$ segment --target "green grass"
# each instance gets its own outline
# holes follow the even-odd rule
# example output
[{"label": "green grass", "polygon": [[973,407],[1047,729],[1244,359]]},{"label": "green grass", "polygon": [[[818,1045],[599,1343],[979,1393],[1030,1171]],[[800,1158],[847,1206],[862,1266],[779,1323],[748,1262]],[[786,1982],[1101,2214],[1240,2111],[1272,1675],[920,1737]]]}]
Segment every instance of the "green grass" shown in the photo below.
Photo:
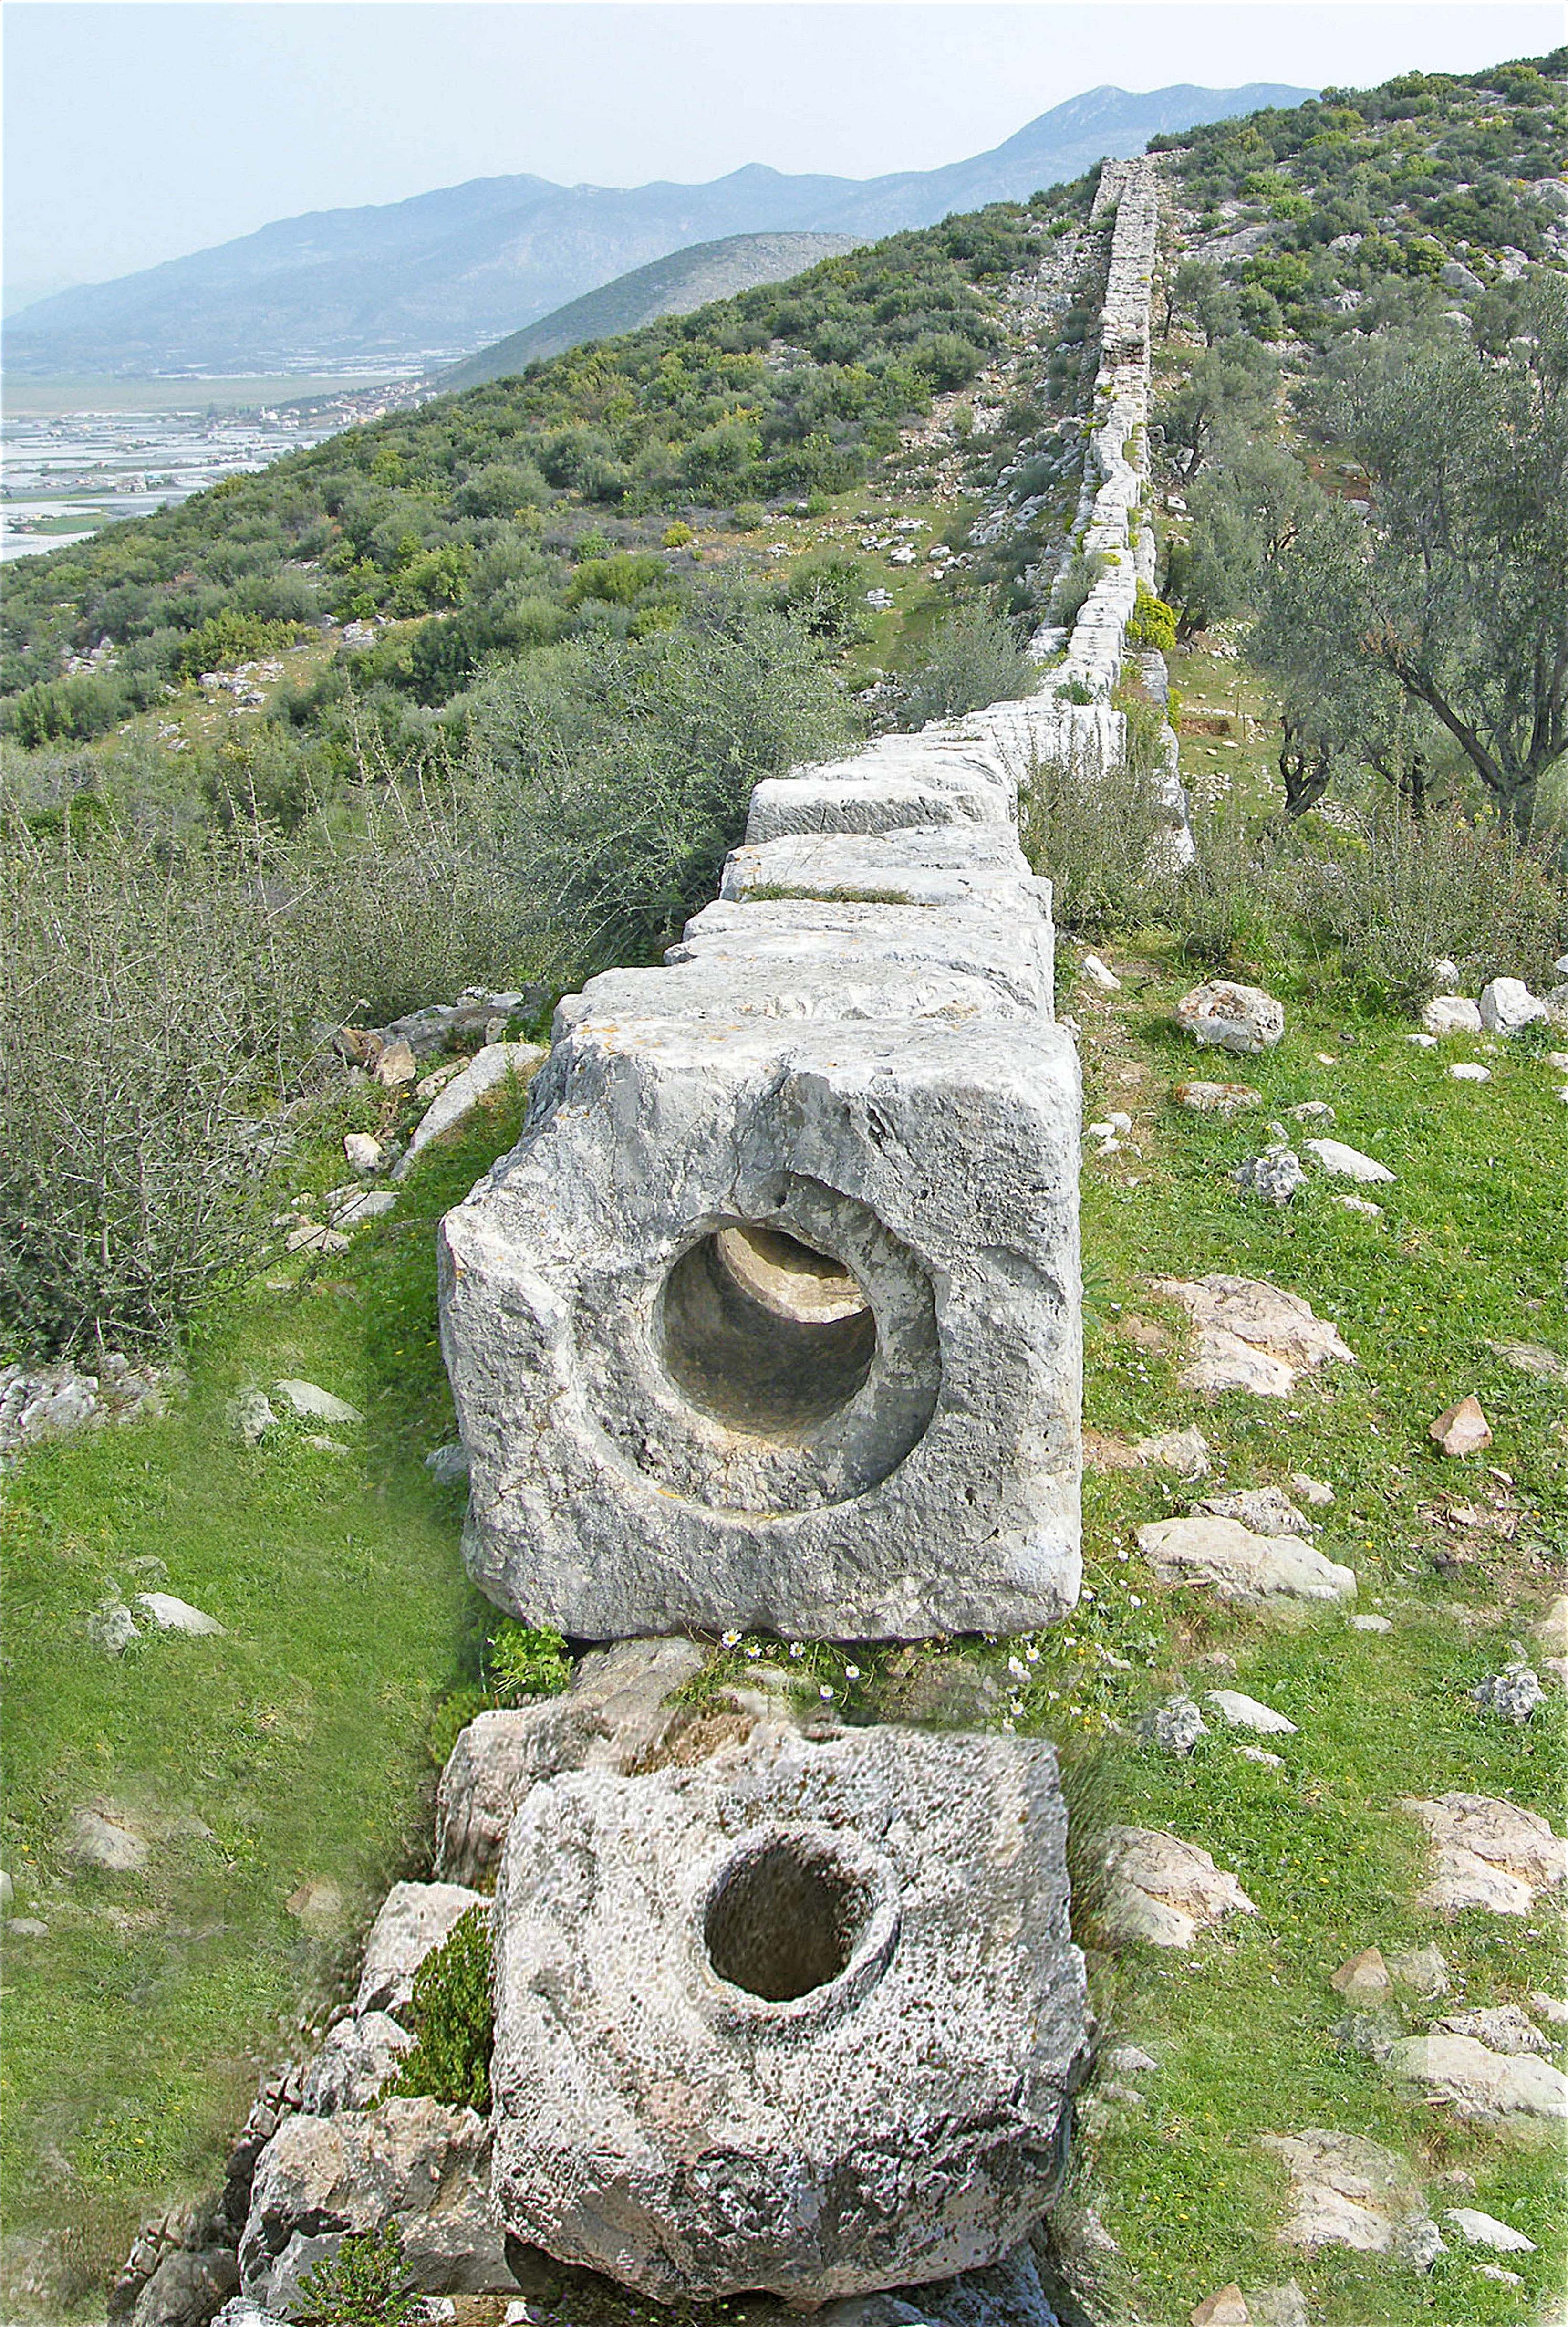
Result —
[{"label": "green grass", "polygon": [[[287,2054],[353,1971],[359,1936],[388,1882],[421,1866],[435,1771],[427,1743],[438,1699],[474,1674],[484,1612],[457,1556],[462,1496],[432,1484],[421,1458],[453,1431],[435,1333],[434,1221],[518,1131],[521,1095],[509,1096],[429,1155],[392,1216],[362,1230],[348,1257],[314,1266],[294,1261],[210,1318],[189,1350],[190,1396],[163,1420],[97,1434],[32,1453],[9,1481],[5,1597],[5,1864],[17,1885],[16,1911],[48,1923],[48,1939],[14,1939],[5,1950],[5,2226],[57,2235],[89,2318],[141,2214],[213,2184],[260,2070]],[[335,1429],[347,1455],[307,1446],[310,1425],[283,1427],[248,1449],[227,1427],[223,1406],[235,1388],[288,1375],[316,1380],[367,1412],[366,1429]],[[163,1584],[132,1563],[161,1559],[170,1590],[218,1617],[227,1638],[146,1637],[113,1662],[89,1643],[85,1621],[101,1596]],[[122,1804],[157,1839],[143,1875],[71,1874],[59,1846],[70,1810],[89,1799]],[[337,1883],[345,1904],[339,1929],[312,1935],[285,1903],[311,1880]],[[299,1176],[325,1183],[343,1169],[325,1150]]]}]

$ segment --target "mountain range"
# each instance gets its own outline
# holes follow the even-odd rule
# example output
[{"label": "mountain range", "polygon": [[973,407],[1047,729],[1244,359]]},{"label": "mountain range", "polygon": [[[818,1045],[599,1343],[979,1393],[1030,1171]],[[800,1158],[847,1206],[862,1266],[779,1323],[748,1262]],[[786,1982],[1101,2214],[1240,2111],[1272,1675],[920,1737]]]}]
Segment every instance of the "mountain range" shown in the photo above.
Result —
[{"label": "mountain range", "polygon": [[639,188],[563,187],[531,175],[481,179],[390,204],[312,213],[107,284],[79,287],[37,303],[6,322],[4,362],[14,375],[150,375],[173,371],[254,373],[386,362],[446,362],[534,322],[592,290],[695,243],[789,229],[868,239],[1075,178],[1103,157],[1137,153],[1153,136],[1272,106],[1291,107],[1313,92],[1282,85],[1255,84],[1222,91],[1181,84],[1139,95],[1104,86],[1050,109],[992,151],[938,169],[864,179],[789,174],[751,164],[704,185],[657,182]]}]

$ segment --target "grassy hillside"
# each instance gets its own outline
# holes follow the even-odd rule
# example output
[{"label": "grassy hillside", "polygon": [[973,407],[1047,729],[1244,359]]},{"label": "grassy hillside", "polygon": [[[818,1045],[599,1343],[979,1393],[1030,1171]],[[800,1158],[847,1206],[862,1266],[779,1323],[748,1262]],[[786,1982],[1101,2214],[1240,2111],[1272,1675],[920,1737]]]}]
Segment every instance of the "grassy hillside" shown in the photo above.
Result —
[{"label": "grassy hillside", "polygon": [[442,376],[438,385],[452,392],[522,373],[529,364],[593,341],[614,337],[666,315],[679,315],[756,285],[785,280],[854,247],[853,237],[799,232],[740,235],[689,247],[620,277],[470,357]]}]

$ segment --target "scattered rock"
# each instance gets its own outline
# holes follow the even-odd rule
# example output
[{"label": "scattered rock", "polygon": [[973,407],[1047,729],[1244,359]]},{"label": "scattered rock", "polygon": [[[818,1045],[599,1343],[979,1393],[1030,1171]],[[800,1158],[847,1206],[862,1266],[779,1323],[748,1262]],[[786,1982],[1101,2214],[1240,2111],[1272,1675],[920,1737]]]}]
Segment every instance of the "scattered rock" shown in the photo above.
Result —
[{"label": "scattered rock", "polygon": [[1532,996],[1527,987],[1520,979],[1495,978],[1481,990],[1479,1013],[1481,1024],[1487,1031],[1506,1035],[1516,1033],[1533,1023],[1545,1021],[1549,1014],[1545,1005]]},{"label": "scattered rock", "polygon": [[1193,1358],[1180,1376],[1182,1386],[1215,1396],[1237,1388],[1264,1396],[1290,1396],[1299,1374],[1332,1360],[1354,1364],[1354,1357],[1332,1325],[1315,1317],[1307,1301],[1263,1281],[1217,1274],[1194,1281],[1154,1279],[1153,1291],[1185,1306],[1196,1327]]},{"label": "scattered rock", "polygon": [[1306,1535],[1312,1525],[1277,1487],[1267,1487],[1233,1491],[1223,1495],[1202,1499],[1195,1507],[1197,1510],[1212,1516],[1237,1519],[1255,1533],[1266,1536]]},{"label": "scattered rock", "polygon": [[1568,2077],[1553,2065],[1532,2055],[1499,2055],[1471,2036],[1431,2034],[1401,2040],[1394,2045],[1388,2060],[1394,2074],[1425,2087],[1433,2100],[1451,2105],[1460,2117],[1481,2122],[1523,2117],[1568,2121]]},{"label": "scattered rock", "polygon": [[314,1877],[299,1885],[285,1900],[285,1911],[297,1919],[307,1930],[323,1936],[340,1930],[345,1918],[346,1903],[341,1886],[330,1878]]},{"label": "scattered rock", "polygon": [[406,2275],[425,2294],[512,2294],[517,2290],[488,2200],[490,2130],[476,2114],[422,2098],[387,2100],[370,2114],[294,2115],[285,2120],[258,2159],[238,2258],[245,2294],[271,2312],[294,2311],[301,2281],[313,2264],[334,2254],[344,2232],[377,2230],[391,2222],[400,2233]]},{"label": "scattered rock", "polygon": [[1519,1726],[1527,1723],[1546,1695],[1535,1672],[1525,1662],[1511,1663],[1502,1672],[1481,1682],[1470,1694],[1479,1706]]},{"label": "scattered rock", "polygon": [[1490,1070],[1479,1062],[1472,1061],[1462,1061],[1451,1064],[1446,1071],[1451,1079],[1470,1083],[1488,1083],[1492,1079]]},{"label": "scattered rock", "polygon": [[1213,1588],[1220,1598],[1255,1604],[1280,1599],[1330,1600],[1354,1596],[1358,1587],[1354,1572],[1330,1560],[1311,1544],[1290,1536],[1259,1536],[1234,1519],[1197,1516],[1145,1524],[1137,1530],[1138,1546],[1162,1584]]},{"label": "scattered rock", "polygon": [[1179,1082],[1173,1086],[1171,1095],[1176,1103],[1191,1111],[1228,1118],[1241,1110],[1261,1105],[1263,1095],[1255,1089],[1234,1083],[1192,1080]]},{"label": "scattered rock", "polygon": [[431,1472],[436,1483],[443,1487],[465,1483],[469,1476],[470,1460],[467,1450],[460,1442],[453,1442],[434,1450],[425,1458],[425,1465]]},{"label": "scattered rock", "polygon": [[1205,1701],[1215,1708],[1228,1724],[1246,1728],[1259,1734],[1298,1734],[1297,1726],[1283,1715],[1248,1696],[1234,1690],[1221,1689],[1207,1691]]},{"label": "scattered rock", "polygon": [[350,1168],[357,1173],[368,1176],[383,1170],[387,1157],[387,1152],[381,1141],[367,1132],[352,1132],[345,1135],[342,1142],[346,1159]]},{"label": "scattered rock", "polygon": [[1239,2285],[1233,2282],[1207,2297],[1194,2307],[1189,2314],[1191,2327],[1251,2327],[1253,2315],[1242,2294]]},{"label": "scattered rock", "polygon": [[1288,1146],[1274,1146],[1237,1166],[1232,1176],[1237,1187],[1245,1193],[1250,1193],[1279,1207],[1288,1203],[1307,1178],[1299,1158]]},{"label": "scattered rock", "polygon": [[1433,2023],[1439,2033],[1470,2037],[1503,2055],[1550,2054],[1551,2042],[1517,2005],[1483,2007],[1442,2018]]},{"label": "scattered rock", "polygon": [[1440,1037],[1459,1033],[1479,1033],[1484,1030],[1479,1006],[1473,1000],[1453,995],[1441,995],[1429,1002],[1422,1012],[1422,1025],[1429,1036]]},{"label": "scattered rock", "polygon": [[248,1445],[257,1444],[266,1430],[275,1425],[278,1417],[264,1392],[255,1388],[240,1392],[229,1402],[227,1415],[230,1428]]},{"label": "scattered rock", "polygon": [[461,1058],[445,1061],[421,1079],[415,1087],[415,1097],[428,1104],[451,1082],[465,1070],[469,1061]]},{"label": "scattered rock", "polygon": [[239,2289],[239,2275],[234,2251],[219,2245],[195,2251],[176,2250],[166,2255],[159,2263],[137,2299],[131,2318],[131,2327],[204,2327]]},{"label": "scattered rock", "polygon": [[524,1079],[548,1055],[545,1046],[524,1042],[490,1042],[479,1051],[460,1073],[441,1090],[414,1132],[408,1150],[394,1169],[393,1178],[405,1179],[423,1148],[458,1122],[488,1093],[513,1075]]},{"label": "scattered rock", "polygon": [[1330,1986],[1350,2004],[1376,2004],[1386,2000],[1392,1992],[1392,1978],[1380,1949],[1374,1946],[1361,1950],[1340,1965],[1330,1976]]},{"label": "scattered rock", "polygon": [[1433,1843],[1433,1877],[1419,1895],[1418,1903],[1451,1915],[1472,1907],[1521,1916],[1530,1913],[1537,1890],[1562,1884],[1568,1877],[1568,1845],[1539,1814],[1499,1799],[1454,1791],[1433,1799],[1405,1798],[1400,1805],[1425,1825]]},{"label": "scattered rock", "polygon": [[1532,1627],[1532,1635],[1545,1651],[1556,1656],[1568,1655],[1568,1594],[1559,1593],[1543,1615]]},{"label": "scattered rock", "polygon": [[13,1911],[14,1902],[14,1886],[13,1879],[8,1871],[0,1870],[0,1918],[8,1918]]},{"label": "scattered rock", "polygon": [[1260,2145],[1283,2161],[1291,2177],[1290,2214],[1279,2235],[1283,2242],[1311,2248],[1339,2244],[1357,2251],[1404,2256],[1427,2269],[1442,2248],[1421,2192],[1404,2161],[1367,2138],[1326,2129],[1309,2128],[1295,2136],[1264,2135]]},{"label": "scattered rock", "polygon": [[50,1934],[50,1926],[38,1919],[24,1917],[14,1917],[8,1920],[6,1927],[8,1936],[13,1939],[39,1939],[47,1938]]},{"label": "scattered rock", "polygon": [[1376,1634],[1386,1634],[1394,1629],[1389,1620],[1379,1614],[1372,1612],[1354,1613],[1350,1618],[1351,1626],[1359,1631]]},{"label": "scattered rock", "polygon": [[1546,1991],[1531,1991],[1529,1999],[1531,2005],[1552,2024],[1558,2027],[1568,2026],[1568,1998],[1554,1996]]},{"label": "scattered rock", "polygon": [[474,1884],[485,1878],[499,1856],[512,1814],[531,1786],[569,1770],[597,1766],[629,1774],[658,1758],[688,1717],[684,1709],[667,1706],[665,1700],[702,1669],[705,1651],[687,1640],[625,1641],[582,1659],[568,1693],[519,1708],[481,1713],[459,1735],[443,1773],[436,1799],[436,1868],[449,1881]]},{"label": "scattered rock", "polygon": [[103,1600],[87,1620],[86,1628],[89,1640],[106,1655],[117,1658],[140,1636],[130,1608],[117,1597],[112,1595]]},{"label": "scattered rock", "polygon": [[1196,1479],[1206,1475],[1210,1466],[1209,1444],[1195,1425],[1178,1431],[1169,1431],[1135,1440],[1132,1451],[1142,1465],[1170,1470],[1188,1479]]},{"label": "scattered rock", "polygon": [[1330,1196],[1330,1201],[1342,1209],[1371,1219],[1380,1219],[1384,1216],[1382,1208],[1374,1202],[1348,1193],[1337,1193]]},{"label": "scattered rock", "polygon": [[64,1856],[78,1868],[110,1873],[135,1873],[146,1865],[149,1846],[140,1834],[121,1819],[106,1818],[85,1805],[73,1811],[64,1836]]},{"label": "scattered rock", "polygon": [[377,1080],[387,1089],[399,1089],[413,1085],[418,1077],[419,1070],[414,1051],[406,1040],[399,1039],[385,1045],[376,1061],[372,1071]]},{"label": "scattered rock", "polygon": [[1274,2287],[1260,2291],[1250,2298],[1255,2327],[1311,2327],[1305,2295],[1298,2282],[1292,2278]]},{"label": "scattered rock", "polygon": [[1161,1750],[1179,1756],[1190,1756],[1199,1740],[1210,1734],[1196,1704],[1189,1696],[1178,1696],[1161,1706],[1149,1709],[1139,1722],[1139,1734],[1148,1743]]},{"label": "scattered rock", "polygon": [[298,1379],[283,1379],[273,1384],[273,1394],[287,1406],[299,1419],[310,1419],[338,1425],[362,1424],[366,1418],[361,1412],[313,1383]]},{"label": "scattered rock", "polygon": [[285,1247],[287,1251],[314,1250],[326,1255],[336,1255],[349,1250],[349,1238],[341,1231],[310,1220],[303,1220],[285,1238]]},{"label": "scattered rock", "polygon": [[1537,2250],[1535,2243],[1507,2224],[1476,2209],[1457,2208],[1445,2210],[1444,2220],[1452,2225],[1469,2243],[1483,2246],[1499,2252],[1532,2253]]},{"label": "scattered rock", "polygon": [[1311,1506],[1321,1508],[1331,1504],[1335,1500],[1335,1491],[1331,1485],[1303,1472],[1291,1473],[1290,1483]]},{"label": "scattered rock", "polygon": [[1568,1364],[1557,1351],[1536,1342],[1517,1341],[1489,1341],[1484,1344],[1494,1356],[1515,1369],[1542,1378],[1568,1384]]},{"label": "scattered rock", "polygon": [[1492,1444],[1492,1435],[1479,1400],[1471,1394],[1450,1407],[1429,1425],[1429,1437],[1449,1456],[1464,1456],[1482,1450]]},{"label": "scattered rock", "polygon": [[1160,2062],[1144,2050],[1134,2045],[1123,2045],[1115,2048],[1106,2056],[1106,2066],[1115,2075],[1121,2079],[1159,2072]]},{"label": "scattered rock", "polygon": [[1342,1143],[1332,1139],[1321,1138],[1303,1142],[1306,1148],[1330,1174],[1365,1183],[1393,1182],[1395,1175],[1381,1163]]},{"label": "scattered rock", "polygon": [[1405,1039],[1409,1045],[1424,1049],[1433,1049],[1438,1047],[1437,1037],[1428,1033],[1423,1032],[1409,1034]]},{"label": "scattered rock", "polygon": [[411,2001],[415,1974],[428,1954],[445,1941],[458,1920],[472,1906],[489,1906],[477,1892],[445,1881],[425,1883],[400,1882],[393,1885],[378,1912],[367,1941],[363,1967],[354,2006],[357,2015],[378,2010],[397,2014]]},{"label": "scattered rock", "polygon": [[301,2106],[306,2113],[321,2116],[372,2107],[415,2040],[387,2013],[375,2011],[341,2019],[330,2032],[322,2047],[304,2072]]},{"label": "scattered rock", "polygon": [[1215,1926],[1230,1911],[1254,1913],[1257,1910],[1232,1874],[1218,1868],[1209,1852],[1171,1835],[1152,1829],[1112,1828],[1107,1836],[1105,1861],[1107,1881],[1103,1919],[1109,1933],[1122,1940],[1143,1939],[1158,1946],[1190,1949],[1200,1931]]},{"label": "scattered rock", "polygon": [[135,1606],[160,1631],[177,1632],[194,1637],[224,1636],[226,1628],[216,1620],[182,1600],[163,1592],[148,1592],[136,1594]]},{"label": "scattered rock", "polygon": [[1388,1967],[1395,1982],[1430,2000],[1447,1993],[1450,1985],[1448,1963],[1436,1946],[1429,1943],[1419,1949],[1409,1951],[1390,1960]]},{"label": "scattered rock", "polygon": [[1293,1106],[1285,1111],[1293,1121],[1303,1122],[1317,1120],[1330,1124],[1336,1120],[1336,1111],[1332,1106],[1321,1100],[1308,1100]]},{"label": "scattered rock", "polygon": [[1212,980],[1197,986],[1181,998],[1175,1006],[1175,1023],[1201,1047],[1215,1047],[1239,1053],[1257,1053],[1278,1043],[1285,1031],[1283,1005],[1262,989],[1226,980]]},{"label": "scattered rock", "polygon": [[1080,975],[1104,991],[1121,991],[1122,980],[1096,955],[1091,953],[1084,956],[1080,965]]},{"label": "scattered rock", "polygon": [[398,1200],[395,1192],[389,1189],[359,1191],[348,1195],[331,1207],[331,1217],[336,1228],[346,1229],[387,1215],[395,1210]]}]

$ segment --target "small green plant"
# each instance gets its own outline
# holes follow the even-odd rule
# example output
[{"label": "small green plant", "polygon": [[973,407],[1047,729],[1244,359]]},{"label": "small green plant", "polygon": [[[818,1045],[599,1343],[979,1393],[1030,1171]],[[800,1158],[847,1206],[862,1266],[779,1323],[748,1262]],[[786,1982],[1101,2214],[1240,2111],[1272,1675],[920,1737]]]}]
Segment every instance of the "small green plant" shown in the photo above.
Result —
[{"label": "small green plant", "polygon": [[677,549],[690,544],[695,538],[694,529],[682,520],[675,520],[666,527],[661,537],[662,547],[667,549]]},{"label": "small green plant", "polygon": [[1097,699],[1092,687],[1084,680],[1075,678],[1058,685],[1054,691],[1058,700],[1078,706],[1088,706]]},{"label": "small green plant", "polygon": [[467,2107],[484,2116],[490,2109],[490,2062],[493,2042],[493,1956],[488,1908],[473,1907],[458,1920],[446,1941],[425,1958],[415,1976],[412,2005],[417,2041],[386,2089],[386,2097],[429,2097],[450,2107]]},{"label": "small green plant", "polygon": [[1135,608],[1127,626],[1126,638],[1130,644],[1168,653],[1174,649],[1176,642],[1176,615],[1173,609],[1152,592],[1141,580],[1137,584]]},{"label": "small green plant", "polygon": [[409,2327],[420,2312],[420,2301],[405,2270],[401,2238],[395,2225],[388,2222],[379,2232],[350,2233],[344,2237],[336,2253],[315,2263],[300,2282],[303,2308],[296,2314],[301,2327]]},{"label": "small green plant", "polygon": [[487,1644],[484,1658],[484,1678],[490,1696],[500,1705],[514,1705],[530,1698],[562,1693],[570,1684],[573,1668],[561,1634],[551,1629],[534,1630],[503,1617]]}]

